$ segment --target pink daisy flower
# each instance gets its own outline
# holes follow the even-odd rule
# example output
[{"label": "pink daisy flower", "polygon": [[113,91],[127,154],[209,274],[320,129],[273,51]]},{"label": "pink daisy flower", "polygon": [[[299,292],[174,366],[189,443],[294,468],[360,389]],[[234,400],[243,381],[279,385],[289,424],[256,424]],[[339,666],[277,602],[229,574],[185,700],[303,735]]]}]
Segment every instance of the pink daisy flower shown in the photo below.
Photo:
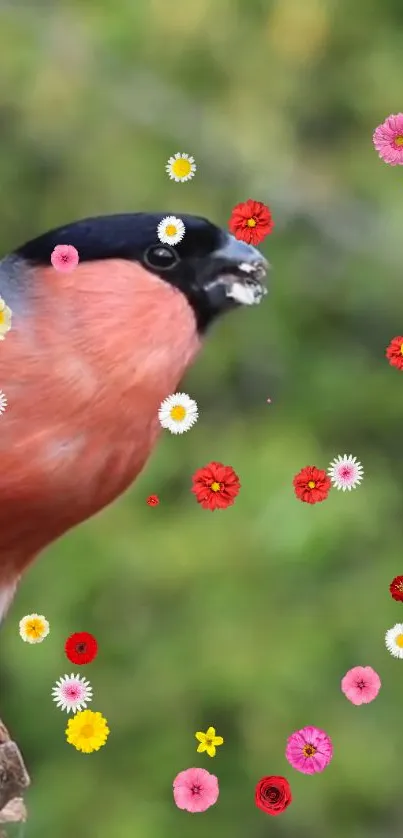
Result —
[{"label": "pink daisy flower", "polygon": [[52,266],[59,272],[72,272],[77,266],[79,262],[79,255],[77,249],[71,245],[57,245],[52,252],[51,259]]},{"label": "pink daisy flower", "polygon": [[176,777],[173,783],[173,793],[175,802],[178,808],[186,810],[192,813],[203,812],[216,803],[219,795],[219,787],[217,777],[211,774],[206,770],[201,768],[190,768],[179,773]]},{"label": "pink daisy flower", "polygon": [[373,143],[381,159],[388,164],[393,165],[403,165],[403,113],[390,115],[384,122],[375,129],[373,136]]},{"label": "pink daisy flower", "polygon": [[52,696],[58,707],[64,711],[76,713],[87,707],[87,702],[92,701],[92,688],[89,682],[80,676],[72,673],[70,676],[66,675],[61,677],[56,683],[52,690]]},{"label": "pink daisy flower", "polygon": [[360,705],[364,703],[369,703],[376,698],[381,687],[381,681],[377,673],[370,667],[357,666],[349,670],[343,678],[341,682],[341,687],[342,691],[348,700],[355,705]]},{"label": "pink daisy flower", "polygon": [[340,455],[331,462],[328,470],[328,474],[334,487],[345,492],[346,490],[350,491],[358,486],[362,481],[364,474],[363,468],[360,462],[351,455]]},{"label": "pink daisy flower", "polygon": [[306,774],[311,774],[323,771],[327,766],[331,760],[333,755],[333,746],[330,738],[324,731],[312,726],[308,726],[293,733],[287,740],[286,757],[290,764],[297,770]]}]

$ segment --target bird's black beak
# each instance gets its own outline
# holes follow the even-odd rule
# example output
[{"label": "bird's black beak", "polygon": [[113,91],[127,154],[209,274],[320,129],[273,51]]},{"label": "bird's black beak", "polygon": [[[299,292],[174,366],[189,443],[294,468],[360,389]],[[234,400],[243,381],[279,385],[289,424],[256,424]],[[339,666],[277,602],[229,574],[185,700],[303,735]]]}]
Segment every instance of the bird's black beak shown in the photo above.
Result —
[{"label": "bird's black beak", "polygon": [[225,232],[221,245],[211,255],[211,268],[202,280],[203,290],[207,297],[210,307],[218,312],[241,305],[254,305],[259,304],[268,291],[263,283],[269,268],[269,263],[254,247],[239,240]]}]

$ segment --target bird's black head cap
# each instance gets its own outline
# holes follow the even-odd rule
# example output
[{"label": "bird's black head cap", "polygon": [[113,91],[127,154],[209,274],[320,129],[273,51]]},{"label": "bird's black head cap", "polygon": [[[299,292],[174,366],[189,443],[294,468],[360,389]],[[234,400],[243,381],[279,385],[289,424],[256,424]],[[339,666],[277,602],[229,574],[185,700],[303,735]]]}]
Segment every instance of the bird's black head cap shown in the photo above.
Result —
[{"label": "bird's black head cap", "polygon": [[266,261],[257,250],[232,236],[204,218],[187,215],[176,215],[184,224],[185,230],[182,240],[174,245],[160,242],[157,231],[165,217],[162,213],[130,213],[90,218],[57,228],[30,241],[16,250],[14,255],[22,258],[34,266],[51,264],[51,255],[55,247],[62,244],[73,245],[78,251],[80,263],[105,259],[123,259],[140,263],[143,267],[178,289],[185,295],[194,311],[199,331],[203,332],[213,320],[225,311],[241,305],[249,305],[260,301],[266,291],[262,283],[268,266]]}]

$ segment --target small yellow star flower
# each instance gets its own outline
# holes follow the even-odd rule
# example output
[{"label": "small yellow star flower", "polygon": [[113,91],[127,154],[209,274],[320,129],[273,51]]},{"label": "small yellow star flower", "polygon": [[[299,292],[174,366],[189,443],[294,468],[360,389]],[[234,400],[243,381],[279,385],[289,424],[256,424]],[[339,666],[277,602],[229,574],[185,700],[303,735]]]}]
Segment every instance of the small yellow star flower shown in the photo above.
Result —
[{"label": "small yellow star flower", "polygon": [[224,739],[220,736],[216,736],[216,732],[214,727],[209,727],[206,733],[200,732],[196,732],[195,737],[200,743],[197,748],[197,753],[202,753],[206,751],[210,757],[214,757],[216,753],[216,747],[224,743]]}]

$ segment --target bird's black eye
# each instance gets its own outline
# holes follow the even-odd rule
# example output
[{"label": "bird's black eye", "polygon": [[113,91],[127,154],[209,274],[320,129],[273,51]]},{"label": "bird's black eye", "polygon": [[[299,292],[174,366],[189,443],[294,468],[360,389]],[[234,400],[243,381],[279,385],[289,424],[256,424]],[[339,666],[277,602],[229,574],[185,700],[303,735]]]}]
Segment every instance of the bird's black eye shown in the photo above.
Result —
[{"label": "bird's black eye", "polygon": [[169,246],[163,245],[153,245],[145,251],[144,259],[145,263],[151,267],[165,270],[171,269],[179,261],[179,257],[175,250]]}]

